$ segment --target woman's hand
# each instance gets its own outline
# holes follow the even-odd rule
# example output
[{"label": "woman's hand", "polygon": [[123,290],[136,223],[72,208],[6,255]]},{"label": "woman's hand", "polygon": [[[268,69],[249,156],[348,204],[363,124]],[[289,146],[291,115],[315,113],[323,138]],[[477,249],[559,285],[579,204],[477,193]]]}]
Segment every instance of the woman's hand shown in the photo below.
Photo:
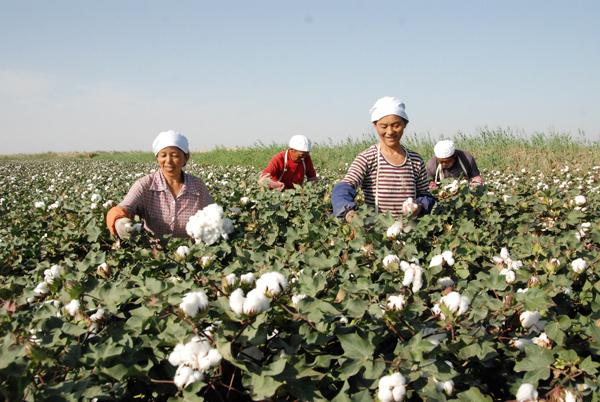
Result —
[{"label": "woman's hand", "polygon": [[137,233],[141,230],[141,224],[133,224],[132,220],[128,218],[119,218],[115,223],[115,227],[118,237],[123,240],[127,240],[131,238],[132,234]]}]

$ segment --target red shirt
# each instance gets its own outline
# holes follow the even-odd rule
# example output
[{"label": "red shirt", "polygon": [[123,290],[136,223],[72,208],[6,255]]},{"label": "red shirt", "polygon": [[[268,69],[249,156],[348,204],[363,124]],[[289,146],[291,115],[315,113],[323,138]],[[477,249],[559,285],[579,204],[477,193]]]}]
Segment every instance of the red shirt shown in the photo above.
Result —
[{"label": "red shirt", "polygon": [[301,161],[297,163],[292,160],[288,154],[286,165],[284,170],[284,164],[285,156],[288,150],[280,152],[273,157],[266,168],[264,169],[263,174],[269,174],[274,181],[280,181],[284,183],[286,189],[290,189],[294,187],[294,184],[302,185],[305,175],[310,179],[316,178],[316,172],[309,154],[304,159],[304,163]]}]

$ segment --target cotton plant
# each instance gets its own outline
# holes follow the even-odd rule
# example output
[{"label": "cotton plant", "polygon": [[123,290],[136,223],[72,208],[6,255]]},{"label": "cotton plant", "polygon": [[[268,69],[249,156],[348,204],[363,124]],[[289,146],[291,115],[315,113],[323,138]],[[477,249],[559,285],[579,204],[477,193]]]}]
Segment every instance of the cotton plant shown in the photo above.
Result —
[{"label": "cotton plant", "polygon": [[176,258],[181,259],[185,259],[190,252],[190,248],[189,247],[185,245],[181,245],[176,249],[175,254]]},{"label": "cotton plant", "polygon": [[186,316],[193,318],[200,313],[205,311],[208,307],[208,298],[203,291],[198,291],[185,294],[182,301],[179,306]]},{"label": "cotton plant", "polygon": [[217,204],[214,203],[207,206],[190,217],[186,225],[186,232],[194,239],[196,243],[203,243],[207,245],[211,245],[215,243],[221,238],[227,240],[229,235],[233,232],[234,228],[231,220],[223,216],[223,208]]},{"label": "cotton plant", "polygon": [[541,320],[541,316],[540,312],[536,311],[525,311],[520,314],[519,319],[522,327],[530,332],[541,332],[545,329],[546,321]]},{"label": "cotton plant", "polygon": [[378,391],[377,395],[380,402],[399,402],[404,400],[406,393],[406,381],[403,375],[399,373],[393,373],[393,374],[381,377],[378,383]]},{"label": "cotton plant", "polygon": [[395,221],[386,231],[386,237],[389,239],[395,239],[403,233],[403,226],[402,222],[398,221]]},{"label": "cotton plant", "polygon": [[432,309],[433,313],[438,316],[443,320],[446,320],[446,315],[443,310],[442,305],[446,309],[456,317],[464,315],[468,310],[470,306],[470,298],[466,296],[462,295],[459,292],[453,291],[445,295],[446,296],[441,297],[440,302],[435,304]]},{"label": "cotton plant", "polygon": [[509,270],[517,271],[519,269],[523,267],[522,261],[518,260],[513,260],[510,255],[507,247],[501,247],[500,255],[492,257],[492,261],[498,265],[504,267]]},{"label": "cotton plant", "polygon": [[412,285],[411,289],[413,293],[419,292],[423,285],[422,276],[423,278],[423,270],[421,266],[416,262],[400,261],[400,268],[404,273],[402,284],[403,286],[407,287]]},{"label": "cotton plant", "polygon": [[[278,296],[288,288],[288,280],[280,273],[274,271],[265,273],[258,279],[254,283],[255,287],[246,294],[242,288],[235,289],[229,296],[229,304],[232,311],[239,316],[244,316],[253,317],[270,309],[271,299]],[[246,285],[251,285],[250,280],[254,278],[254,275],[250,276],[248,275],[245,277]]]},{"label": "cotton plant", "polygon": [[571,262],[571,267],[573,271],[577,274],[581,274],[587,270],[588,266],[587,262],[582,258],[577,258]]},{"label": "cotton plant", "polygon": [[579,225],[578,226],[575,235],[576,239],[579,241],[587,237],[590,231],[592,226],[590,222],[584,222]]},{"label": "cotton plant", "polygon": [[538,392],[535,387],[535,386],[529,383],[524,383],[519,386],[516,396],[516,400],[519,402],[534,402],[538,400]]},{"label": "cotton plant", "polygon": [[390,254],[385,256],[382,262],[383,265],[386,270],[393,271],[399,268],[400,260],[397,255]]},{"label": "cotton plant", "polygon": [[550,349],[552,348],[552,341],[550,340],[545,332],[542,332],[540,335],[531,339],[532,343],[537,345],[538,346],[543,348]]},{"label": "cotton plant", "polygon": [[195,336],[188,342],[184,344],[182,343],[177,344],[174,349],[170,354],[168,358],[169,363],[177,368],[173,381],[178,388],[182,389],[195,382],[203,380],[204,376],[210,369],[219,365],[222,358],[217,349],[212,348],[208,341],[197,336]]},{"label": "cotton plant", "polygon": [[449,396],[453,395],[454,391],[454,384],[453,380],[439,381],[438,380],[434,378],[435,387],[438,392],[442,392]]},{"label": "cotton plant", "polygon": [[389,297],[388,295],[386,306],[387,310],[392,311],[399,311],[403,310],[407,302],[407,301],[404,295],[390,295]]},{"label": "cotton plant", "polygon": [[431,260],[429,267],[433,267],[446,265],[449,266],[453,266],[455,262],[452,251],[448,250],[446,250],[445,252],[444,250],[441,254],[433,256]]},{"label": "cotton plant", "polygon": [[75,299],[74,299],[64,306],[64,308],[68,314],[72,317],[76,316],[80,310],[81,306],[79,300]]}]

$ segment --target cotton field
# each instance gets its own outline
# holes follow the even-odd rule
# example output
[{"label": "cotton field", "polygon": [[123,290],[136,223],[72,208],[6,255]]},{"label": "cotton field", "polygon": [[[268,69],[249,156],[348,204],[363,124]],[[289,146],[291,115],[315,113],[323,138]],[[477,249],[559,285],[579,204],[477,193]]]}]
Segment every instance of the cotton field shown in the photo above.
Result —
[{"label": "cotton field", "polygon": [[[435,193],[439,201],[432,214],[415,221],[397,221],[362,206],[351,224],[331,217],[330,194],[333,185],[345,172],[320,170],[320,182],[282,193],[257,187],[258,169],[189,165],[187,170],[205,180],[217,205],[190,220],[187,239],[170,239],[162,248],[142,230],[129,241],[114,241],[104,223],[106,211],[122,199],[133,182],[157,167],[151,164],[90,161],[1,161],[0,166],[0,393],[3,400],[139,400],[408,401],[532,401],[596,401],[600,392],[600,166],[585,171],[569,165],[552,171],[483,172],[487,186],[471,188],[466,183],[449,181]],[[206,224],[208,213],[220,226]]]}]

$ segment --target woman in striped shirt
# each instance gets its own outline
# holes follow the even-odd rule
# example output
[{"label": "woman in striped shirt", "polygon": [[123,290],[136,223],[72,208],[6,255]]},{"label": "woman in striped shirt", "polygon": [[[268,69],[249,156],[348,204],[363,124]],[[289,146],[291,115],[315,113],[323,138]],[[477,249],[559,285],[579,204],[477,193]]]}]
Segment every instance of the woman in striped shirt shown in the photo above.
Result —
[{"label": "woman in striped shirt", "polygon": [[371,118],[380,141],[359,154],[353,162],[343,180],[335,185],[332,196],[333,212],[335,216],[350,218],[354,215],[356,190],[360,187],[364,193],[365,203],[375,207],[378,212],[389,212],[396,218],[403,214],[422,215],[431,211],[435,201],[428,188],[428,179],[424,161],[420,155],[403,147],[400,142],[408,120],[404,104],[394,97],[383,97],[378,100],[371,109]]}]

